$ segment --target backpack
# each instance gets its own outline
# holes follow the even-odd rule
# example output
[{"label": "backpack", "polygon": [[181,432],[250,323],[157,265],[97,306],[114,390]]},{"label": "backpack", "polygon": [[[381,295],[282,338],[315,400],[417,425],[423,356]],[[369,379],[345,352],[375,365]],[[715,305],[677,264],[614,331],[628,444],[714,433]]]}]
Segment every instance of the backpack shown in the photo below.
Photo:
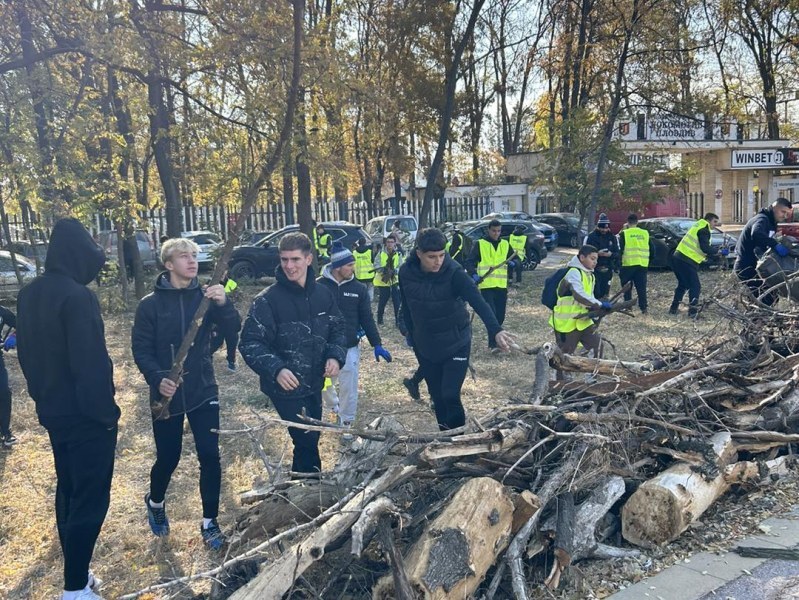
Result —
[{"label": "backpack", "polygon": [[567,266],[559,269],[545,280],[541,298],[541,303],[551,310],[554,310],[558,299],[557,291],[560,283],[568,271],[571,267]]}]

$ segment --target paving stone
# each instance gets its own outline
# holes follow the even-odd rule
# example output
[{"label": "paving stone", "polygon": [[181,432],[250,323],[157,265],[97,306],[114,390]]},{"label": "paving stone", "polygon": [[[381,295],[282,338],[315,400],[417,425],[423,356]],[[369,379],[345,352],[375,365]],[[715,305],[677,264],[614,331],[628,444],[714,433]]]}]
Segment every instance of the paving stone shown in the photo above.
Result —
[{"label": "paving stone", "polygon": [[608,600],[695,600],[725,584],[725,580],[713,576],[709,574],[705,575],[687,568],[682,565],[675,565],[656,575],[608,597]]},{"label": "paving stone", "polygon": [[689,557],[689,562],[682,562],[678,564],[685,568],[701,573],[705,573],[727,581],[734,579],[742,575],[746,574],[744,570],[751,572],[755,568],[766,560],[762,558],[745,558],[731,552],[725,553],[721,555],[714,553],[704,552]]},{"label": "paving stone", "polygon": [[791,518],[792,519],[771,517],[762,522],[761,526],[770,528],[770,532],[761,534],[768,539],[773,539],[777,543],[791,547],[795,546],[799,544],[799,519]]}]

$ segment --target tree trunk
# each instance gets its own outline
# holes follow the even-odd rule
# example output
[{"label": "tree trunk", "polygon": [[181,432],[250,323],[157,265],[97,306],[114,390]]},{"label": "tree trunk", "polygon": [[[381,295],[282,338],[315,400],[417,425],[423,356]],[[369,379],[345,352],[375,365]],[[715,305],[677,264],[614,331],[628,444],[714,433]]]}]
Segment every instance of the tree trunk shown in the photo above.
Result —
[{"label": "tree trunk", "polygon": [[455,103],[455,95],[461,58],[467,43],[472,37],[477,20],[485,0],[474,0],[470,16],[465,31],[455,46],[451,64],[447,68],[445,79],[445,103],[442,115],[436,152],[427,175],[427,183],[422,208],[420,212],[419,225],[422,229],[429,225],[435,186],[447,147]]},{"label": "tree trunk", "polygon": [[717,457],[715,477],[708,478],[692,465],[681,462],[674,465],[642,484],[622,508],[622,535],[629,542],[642,547],[650,548],[663,545],[675,539],[706,511],[715,501],[729,489],[730,485],[724,475],[724,468],[736,460],[735,448],[729,433],[718,433],[711,438],[712,448]]},{"label": "tree trunk", "polygon": [[308,148],[307,144],[305,90],[300,90],[298,102],[297,127],[294,138],[296,142],[297,153],[296,162],[298,223],[301,231],[313,239],[311,180],[310,169],[308,163]]},{"label": "tree trunk", "polygon": [[[510,536],[514,510],[514,504],[506,487],[491,478],[481,477],[468,480],[456,493],[438,517],[432,521],[407,554],[404,564],[411,586],[426,599],[468,598],[473,594],[498,556],[507,546]],[[393,577],[380,578],[373,591],[373,600],[388,600],[396,598]]]}]

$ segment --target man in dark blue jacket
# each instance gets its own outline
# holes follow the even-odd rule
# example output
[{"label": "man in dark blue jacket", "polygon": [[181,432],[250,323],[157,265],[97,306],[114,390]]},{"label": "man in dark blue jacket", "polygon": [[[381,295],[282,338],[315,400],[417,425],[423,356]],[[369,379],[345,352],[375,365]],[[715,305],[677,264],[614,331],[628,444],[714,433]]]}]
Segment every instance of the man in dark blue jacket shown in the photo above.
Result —
[{"label": "man in dark blue jacket", "polygon": [[19,361],[41,424],[48,432],[52,446],[57,480],[55,509],[58,534],[64,558],[64,598],[100,599],[93,591],[98,582],[89,570],[93,549],[108,510],[120,411],[114,400],[113,366],[106,347],[100,307],[95,294],[85,286],[97,276],[105,261],[105,254],[81,223],[74,219],[62,219],[56,223],[50,239],[44,273],[20,291],[17,306],[17,340]]},{"label": "man in dark blue jacket", "polygon": [[[202,288],[197,281],[199,247],[192,241],[181,237],[164,242],[161,251],[161,260],[167,270],[156,278],[155,290],[141,301],[137,309],[132,332],[132,349],[135,362],[150,387],[150,405],[158,403],[161,397],[170,398],[166,414],[153,414],[153,429],[156,447],[156,461],[150,472],[150,491],[144,496],[149,524],[155,536],[165,536],[170,532],[165,510],[165,496],[172,475],[180,460],[185,415],[190,424],[200,465],[200,490],[203,511],[202,538],[209,548],[216,550],[223,546],[225,539],[217,523],[221,479],[218,434],[213,431],[219,428],[219,403],[210,347],[210,333],[214,324],[223,336],[239,329],[240,319],[234,306],[227,298],[222,284]],[[211,304],[184,363],[184,374],[179,386],[167,377],[177,352],[203,297],[210,298]]]},{"label": "man in dark blue jacket", "polygon": [[[283,420],[301,423],[301,413],[318,420],[322,417],[322,389],[325,377],[337,377],[346,357],[346,341],[344,320],[331,291],[316,282],[311,264],[313,259],[311,241],[304,233],[291,233],[281,238],[278,248],[281,263],[276,270],[276,282],[258,295],[254,300],[240,336],[239,350],[248,366],[259,375],[261,389],[270,399]],[[288,430],[294,445],[292,468],[294,472],[312,473],[322,471],[318,447],[319,433],[289,426]]]},{"label": "man in dark blue jacket", "polygon": [[[780,256],[785,256],[790,252],[787,247],[777,242],[775,235],[777,231],[777,224],[786,220],[792,209],[792,204],[788,199],[781,197],[775,200],[770,207],[762,209],[748,221],[738,239],[736,247],[736,259],[733,269],[740,280],[745,283],[756,297],[760,295],[763,282],[757,275],[756,268],[758,259],[768,248],[772,248]],[[768,295],[761,300],[769,306],[777,299]]]},{"label": "man in dark blue jacket", "polygon": [[601,300],[608,297],[614,270],[619,268],[620,251],[617,238],[611,231],[609,218],[603,213],[599,215],[596,227],[585,239],[584,245],[589,245],[598,249],[598,258],[597,265],[594,271],[595,280],[594,297]]},{"label": "man in dark blue jacket", "polygon": [[465,415],[461,400],[461,388],[468,368],[472,334],[466,303],[470,304],[487,328],[488,334],[500,350],[507,351],[512,340],[509,334],[503,330],[490,306],[483,298],[476,285],[460,265],[445,253],[446,237],[439,229],[429,228],[418,233],[415,250],[400,270],[401,314],[404,334],[416,355],[434,405],[438,425],[441,431],[464,426]]},{"label": "man in dark blue jacket", "polygon": [[[388,362],[392,360],[391,354],[382,346],[381,339],[371,311],[370,300],[366,286],[354,278],[355,257],[350,250],[335,242],[332,247],[329,264],[325,265],[317,282],[331,291],[344,318],[347,353],[345,364],[341,369],[338,378],[323,391],[323,399],[326,405],[336,413],[340,425],[349,429],[356,418],[358,396],[358,385],[360,354],[360,336],[365,335],[374,349],[375,360],[382,358]],[[345,433],[343,439],[350,439],[351,435]],[[336,382],[341,390],[336,392]]]},{"label": "man in dark blue jacket", "polygon": [[13,312],[0,305],[0,333],[7,327],[8,329],[2,343],[2,350],[0,350],[0,447],[5,448],[10,448],[16,444],[17,440],[10,428],[12,404],[12,393],[9,384],[8,375],[2,353],[16,347],[16,335],[14,331],[16,324],[16,317]]}]

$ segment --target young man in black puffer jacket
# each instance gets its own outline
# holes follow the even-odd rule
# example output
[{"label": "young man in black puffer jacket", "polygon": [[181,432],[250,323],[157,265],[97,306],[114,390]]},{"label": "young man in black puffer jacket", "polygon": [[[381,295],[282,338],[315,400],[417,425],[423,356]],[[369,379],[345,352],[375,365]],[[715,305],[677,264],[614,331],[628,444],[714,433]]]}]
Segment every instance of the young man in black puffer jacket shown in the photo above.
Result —
[{"label": "young man in black puffer jacket", "polygon": [[[279,244],[280,265],[276,269],[276,282],[258,295],[254,300],[240,336],[239,349],[247,365],[259,375],[261,389],[270,399],[282,419],[299,423],[302,412],[314,419],[322,418],[322,389],[325,377],[337,377],[346,357],[345,321],[330,290],[316,283],[311,265],[313,258],[310,239],[302,232],[284,235]],[[318,448],[319,433],[288,427],[294,446],[292,471],[309,473],[322,471]]]},{"label": "young man in black puffer jacket", "polygon": [[[172,474],[180,461],[184,415],[189,419],[200,465],[200,489],[203,511],[201,534],[206,545],[213,550],[221,549],[225,539],[217,523],[221,479],[218,434],[211,431],[219,429],[219,403],[210,347],[211,326],[216,326],[222,335],[239,330],[240,318],[234,306],[227,298],[222,284],[202,288],[197,281],[199,247],[191,240],[176,238],[163,243],[160,260],[168,270],[157,277],[154,292],[143,298],[137,309],[132,332],[132,353],[137,366],[149,384],[151,405],[159,402],[161,396],[171,399],[164,415],[153,415],[153,429],[156,446],[156,461],[151,470],[149,493],[144,497],[151,531],[158,537],[170,533],[165,511],[165,496]],[[184,374],[180,385],[176,385],[167,376],[183,339],[204,296],[212,301],[184,363]]]},{"label": "young man in black puffer jacket", "polygon": [[[392,356],[382,345],[381,339],[371,311],[370,300],[366,286],[354,278],[355,257],[352,252],[336,241],[332,247],[329,264],[325,266],[317,282],[332,292],[345,320],[345,328],[347,352],[345,365],[340,371],[338,379],[323,391],[323,398],[328,407],[337,415],[339,423],[346,428],[350,428],[356,417],[358,397],[358,384],[360,357],[360,339],[363,334],[374,348],[374,357],[377,362],[381,357],[387,362],[391,362]],[[351,439],[351,434],[344,434],[343,439]],[[336,383],[340,389],[336,392]]]},{"label": "young man in black puffer jacket", "polygon": [[470,305],[485,324],[489,334],[500,350],[507,351],[512,340],[508,333],[503,331],[491,308],[479,292],[476,285],[459,264],[451,259],[445,252],[446,238],[439,229],[429,228],[418,233],[415,250],[400,270],[401,321],[403,333],[416,355],[434,405],[438,425],[442,431],[464,426],[465,415],[460,396],[470,357],[472,332],[466,302]]}]

